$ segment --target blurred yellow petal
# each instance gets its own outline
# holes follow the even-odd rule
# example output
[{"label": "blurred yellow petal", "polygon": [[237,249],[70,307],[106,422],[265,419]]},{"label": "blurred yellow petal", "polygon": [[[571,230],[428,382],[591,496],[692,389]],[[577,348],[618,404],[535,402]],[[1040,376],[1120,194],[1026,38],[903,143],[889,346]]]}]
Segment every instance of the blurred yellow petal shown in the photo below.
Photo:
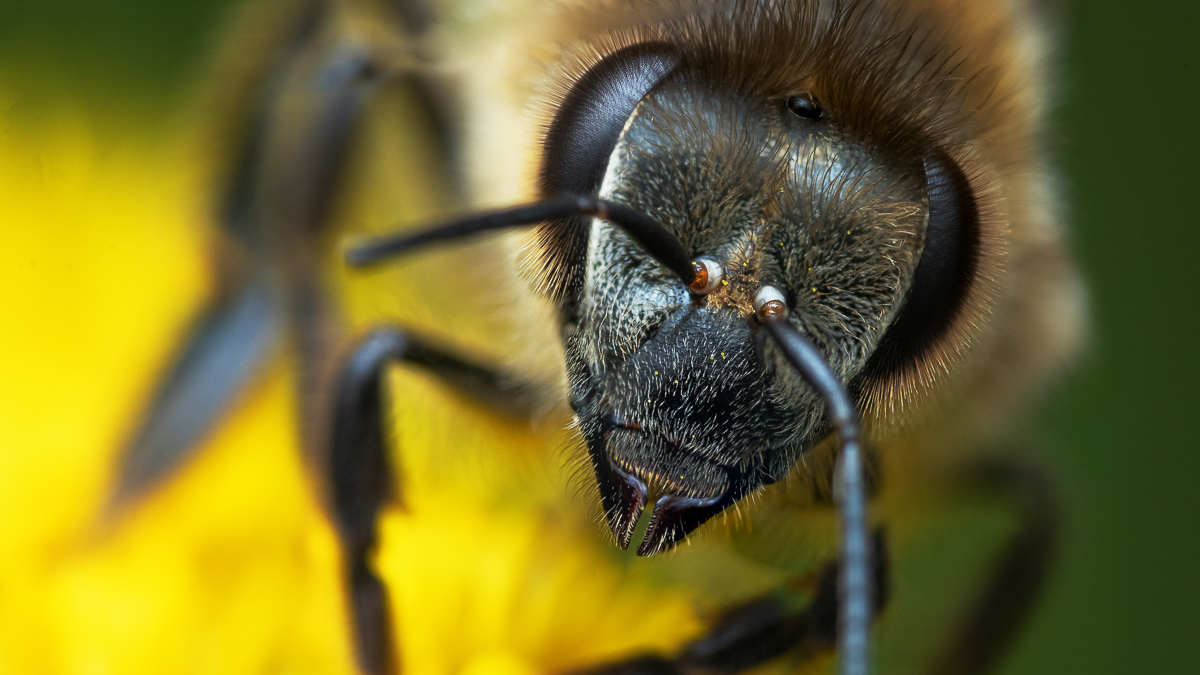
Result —
[{"label": "blurred yellow petal", "polygon": [[136,129],[99,129],[79,112],[58,110],[42,127],[0,137],[0,219],[5,245],[0,250],[0,311],[8,328],[0,333],[0,520],[6,524],[0,542],[0,673],[182,673],[351,672],[337,571],[339,562],[335,539],[317,505],[295,452],[290,380],[282,367],[251,395],[190,467],[124,521],[97,526],[115,456],[155,376],[205,292],[204,228],[194,164],[178,146],[162,146]]}]

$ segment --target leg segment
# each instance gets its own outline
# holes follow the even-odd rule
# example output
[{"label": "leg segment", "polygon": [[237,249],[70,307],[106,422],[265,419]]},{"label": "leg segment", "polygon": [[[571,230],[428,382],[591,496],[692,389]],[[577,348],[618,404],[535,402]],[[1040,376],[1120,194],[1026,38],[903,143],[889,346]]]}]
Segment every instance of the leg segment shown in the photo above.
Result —
[{"label": "leg segment", "polygon": [[[225,103],[212,140],[235,139],[227,146],[222,188],[212,197],[220,232],[212,256],[218,297],[199,313],[130,440],[116,472],[116,487],[108,510],[128,506],[181,468],[267,361],[287,330],[300,351],[304,437],[309,449],[328,434],[328,409],[323,392],[331,385],[332,356],[341,343],[340,312],[333,294],[322,287],[317,267],[331,241],[329,207],[337,193],[356,125],[378,87],[390,78],[412,87],[429,110],[428,119],[412,120],[414,126],[444,128],[444,105],[432,100],[437,82],[421,73],[402,70],[414,65],[396,56],[411,53],[408,36],[428,26],[427,11],[419,0],[398,2],[399,16],[385,10],[347,22],[345,12],[366,11],[356,5],[318,0],[298,0],[281,13],[274,8],[245,18],[222,70]],[[371,24],[367,33],[352,27]]]},{"label": "leg segment", "polygon": [[1041,468],[1006,459],[998,459],[974,466],[967,473],[968,486],[977,490],[1001,494],[1013,500],[1019,510],[1021,529],[1005,546],[986,580],[959,620],[948,646],[935,661],[931,670],[931,675],[980,675],[991,671],[1016,638],[1022,625],[1029,617],[1043,588],[1056,553],[1059,531],[1059,512],[1057,494],[1052,480]]},{"label": "leg segment", "polygon": [[357,651],[361,668],[371,675],[385,675],[397,671],[386,588],[371,566],[370,557],[376,542],[376,520],[387,502],[396,495],[389,445],[389,408],[385,380],[388,365],[394,362],[410,363],[431,371],[465,393],[485,402],[506,402],[502,409],[516,414],[524,411],[518,401],[529,400],[520,385],[505,387],[502,377],[496,372],[435,347],[398,329],[382,328],[363,337],[344,364],[336,387],[336,400],[328,467],[333,515],[343,542]]},{"label": "leg segment", "polygon": [[369,565],[369,555],[375,541],[375,522],[380,511],[393,492],[392,473],[388,458],[385,401],[382,379],[389,362],[403,359],[406,345],[403,335],[392,331],[380,331],[367,337],[349,359],[338,385],[329,474],[334,516],[341,534],[349,579],[357,652],[362,670],[373,675],[392,672],[395,661],[391,643],[391,629],[386,592],[381,581]]},{"label": "leg segment", "polygon": [[[789,612],[778,598],[770,596],[756,599],[727,611],[708,634],[686,645],[680,654],[672,658],[655,655],[643,655],[613,663],[577,671],[576,675],[669,675],[732,674],[746,671],[790,652],[804,659],[831,652],[837,647],[839,563],[831,560],[822,570],[817,591],[808,607],[799,612]],[[890,567],[885,536],[881,530],[875,533],[872,544],[876,615],[887,604]]]},{"label": "leg segment", "polygon": [[233,297],[211,305],[195,321],[190,331],[190,337],[151,400],[143,423],[126,449],[118,475],[116,487],[107,507],[110,513],[119,511],[171,474],[185,459],[187,450],[198,444],[267,359],[280,331],[282,318],[266,280],[260,277],[250,282]]}]

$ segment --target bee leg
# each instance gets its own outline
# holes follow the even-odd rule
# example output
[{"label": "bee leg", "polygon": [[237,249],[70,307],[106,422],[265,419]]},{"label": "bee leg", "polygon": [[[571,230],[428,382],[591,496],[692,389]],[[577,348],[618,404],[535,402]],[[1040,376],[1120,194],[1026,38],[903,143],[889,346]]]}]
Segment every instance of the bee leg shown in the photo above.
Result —
[{"label": "bee leg", "polygon": [[395,362],[416,365],[432,372],[466,394],[514,415],[527,415],[531,407],[521,401],[531,401],[520,385],[508,386],[501,374],[438,348],[397,328],[380,328],[363,337],[344,362],[337,384],[333,426],[327,467],[333,516],[343,543],[357,652],[361,669],[371,675],[385,675],[396,671],[397,664],[386,589],[369,561],[376,542],[376,522],[381,511],[389,500],[397,496],[391,464],[388,397],[385,382],[388,365]]},{"label": "bee leg", "polygon": [[355,29],[368,16],[351,23],[342,16],[354,3],[327,3],[325,20],[335,31],[320,30],[281,67],[270,90],[277,92],[263,106],[265,126],[258,136],[259,147],[251,213],[261,233],[267,266],[285,298],[289,327],[300,358],[299,390],[302,438],[308,460],[324,464],[330,427],[328,395],[336,376],[336,358],[346,341],[346,325],[339,289],[331,285],[324,269],[335,236],[329,219],[346,174],[345,168],[352,155],[356,130],[378,91],[384,87],[406,87],[423,110],[410,121],[418,133],[444,137],[442,104],[435,100],[436,80],[424,75],[410,43],[411,27],[385,22],[371,23],[378,31]]},{"label": "bee leg", "polygon": [[394,493],[393,476],[389,460],[385,408],[386,393],[382,381],[388,363],[403,359],[406,342],[402,333],[384,330],[370,335],[361,342],[346,362],[337,387],[332,441],[327,468],[334,516],[342,541],[346,562],[356,649],[361,669],[371,675],[384,675],[396,669],[386,590],[370,564],[369,556],[375,544],[375,524],[380,511]]},{"label": "bee leg", "polygon": [[1012,499],[1019,510],[1021,529],[1008,541],[983,584],[960,617],[952,636],[930,670],[932,675],[974,675],[990,672],[1017,637],[1020,628],[1029,617],[1045,583],[1056,552],[1059,532],[1059,509],[1055,483],[1043,468],[1000,457],[970,467],[966,475],[966,486],[974,490],[994,493]]},{"label": "bee leg", "polygon": [[[433,97],[434,85],[397,63],[393,53],[403,53],[407,28],[393,25],[390,40],[366,40],[346,29],[334,34],[324,28],[338,25],[336,2],[304,1],[290,15],[257,17],[246,52],[262,64],[233,89],[245,92],[231,106],[227,135],[235,136],[223,189],[215,196],[220,234],[214,238],[213,264],[218,296],[198,314],[122,454],[105,518],[118,514],[181,468],[265,364],[285,333],[291,333],[301,355],[301,393],[306,449],[319,445],[311,440],[326,436],[328,419],[321,393],[331,381],[334,349],[341,343],[340,310],[334,294],[324,287],[317,271],[329,241],[329,210],[338,188],[356,124],[377,88],[386,81],[400,79],[418,89],[418,98],[429,105],[424,126],[440,121],[441,110],[426,98]],[[402,3],[415,17],[419,2]],[[271,47],[258,49],[260,39]]]},{"label": "bee leg", "polygon": [[264,363],[276,340],[280,328],[281,312],[265,280],[260,277],[240,288],[234,297],[224,299],[205,309],[192,325],[189,338],[151,400],[144,421],[127,447],[108,508],[110,514],[118,511],[167,477],[183,460],[188,449],[196,446]]},{"label": "bee leg", "polygon": [[[829,561],[822,570],[817,590],[809,606],[798,612],[788,610],[779,597],[765,596],[727,610],[707,635],[688,644],[678,656],[671,658],[654,655],[643,655],[614,663],[578,671],[573,675],[674,675],[729,674],[745,672],[770,660],[790,653],[804,660],[832,652],[837,646],[838,583],[839,567],[837,561]],[[875,604],[876,615],[887,604],[890,568],[885,535],[878,529],[873,536]]]}]

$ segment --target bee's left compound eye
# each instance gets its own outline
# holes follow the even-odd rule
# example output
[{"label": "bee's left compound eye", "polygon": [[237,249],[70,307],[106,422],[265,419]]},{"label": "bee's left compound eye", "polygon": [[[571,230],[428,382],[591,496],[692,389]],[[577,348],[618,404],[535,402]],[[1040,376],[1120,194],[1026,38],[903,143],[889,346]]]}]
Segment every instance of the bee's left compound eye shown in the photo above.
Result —
[{"label": "bee's left compound eye", "polygon": [[700,258],[692,263],[696,278],[689,286],[692,292],[701,295],[707,295],[718,288],[724,277],[724,269],[721,264],[709,258]]}]

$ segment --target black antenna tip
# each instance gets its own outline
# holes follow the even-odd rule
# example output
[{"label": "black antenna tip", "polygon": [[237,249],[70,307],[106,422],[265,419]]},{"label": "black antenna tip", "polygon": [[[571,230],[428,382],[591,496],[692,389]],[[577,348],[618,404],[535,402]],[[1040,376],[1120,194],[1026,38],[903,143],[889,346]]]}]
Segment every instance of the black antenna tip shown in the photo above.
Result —
[{"label": "black antenna tip", "polygon": [[367,267],[384,259],[402,253],[409,248],[406,240],[393,238],[387,238],[380,240],[360,240],[352,243],[346,247],[343,256],[346,265],[353,268],[360,268]]}]

